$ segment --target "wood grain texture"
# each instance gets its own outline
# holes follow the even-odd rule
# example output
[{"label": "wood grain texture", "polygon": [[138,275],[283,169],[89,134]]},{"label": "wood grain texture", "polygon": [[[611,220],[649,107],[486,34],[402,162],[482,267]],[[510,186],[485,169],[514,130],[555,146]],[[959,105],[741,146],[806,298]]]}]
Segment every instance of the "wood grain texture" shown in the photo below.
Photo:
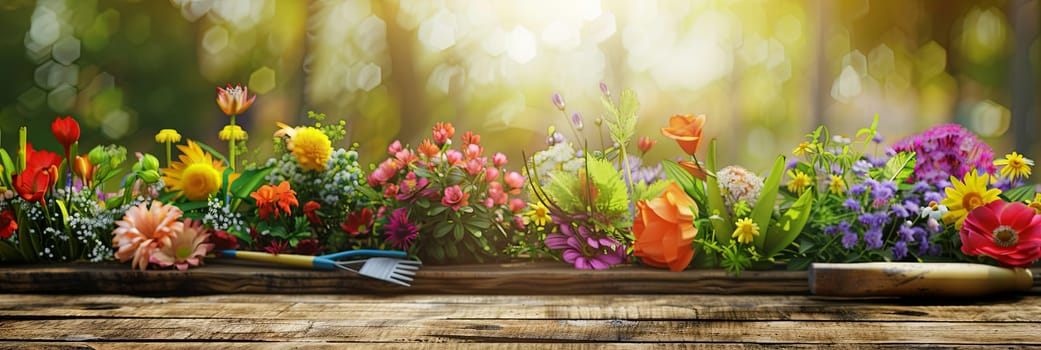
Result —
[{"label": "wood grain texture", "polygon": [[[0,349],[88,350],[93,349],[125,350],[170,349],[212,349],[216,347],[229,350],[246,349],[266,350],[271,349],[336,349],[352,348],[382,350],[387,349],[414,350],[445,349],[474,350],[496,349],[503,350],[525,350],[530,349],[565,350],[605,349],[610,350],[646,349],[739,350],[774,349],[818,349],[821,345],[813,344],[790,344],[704,343],[593,343],[586,344],[576,343],[454,343],[450,344],[438,343],[354,343],[332,342],[224,342],[217,344],[210,342],[129,342],[107,343],[97,342],[67,343],[43,341],[39,342],[0,342]],[[922,349],[941,350],[962,348],[950,345],[928,344],[829,344],[828,349],[870,349],[891,350]],[[973,345],[972,349],[1015,349],[1028,347],[1002,345]]]},{"label": "wood grain texture", "polygon": [[728,275],[723,270],[693,270],[678,272],[633,266],[623,266],[604,271],[582,271],[560,263],[520,263],[488,265],[425,266],[417,274],[414,286],[406,288],[340,271],[320,271],[285,269],[228,260],[215,260],[209,265],[184,271],[164,270],[142,272],[130,269],[128,265],[106,264],[76,264],[5,267],[0,268],[0,293],[129,293],[150,294],[259,293],[375,293],[498,294],[520,295],[531,294],[589,294],[694,293],[737,294],[760,293],[783,294],[804,294],[808,292],[806,272],[797,271],[748,271],[737,277]]}]

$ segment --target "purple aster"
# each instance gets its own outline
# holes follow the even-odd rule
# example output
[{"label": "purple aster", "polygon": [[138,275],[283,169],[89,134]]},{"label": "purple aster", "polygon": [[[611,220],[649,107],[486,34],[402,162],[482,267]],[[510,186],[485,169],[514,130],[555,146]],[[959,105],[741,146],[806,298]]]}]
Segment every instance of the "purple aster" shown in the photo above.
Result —
[{"label": "purple aster", "polygon": [[799,162],[800,161],[796,158],[790,158],[786,161],[785,170],[785,171],[794,169],[798,166]]},{"label": "purple aster", "polygon": [[855,198],[849,197],[841,204],[848,209],[852,211],[859,211],[862,209],[860,203]]},{"label": "purple aster", "polygon": [[894,145],[893,149],[897,151],[909,151],[916,152],[917,158],[913,179],[925,181],[932,183],[947,179],[951,176],[962,178],[970,169],[975,168],[991,174],[996,170],[993,164],[994,153],[992,149],[974,134],[958,124],[947,124],[934,127],[922,133],[903,140]]},{"label": "purple aster", "polygon": [[897,241],[892,248],[893,258],[896,260],[901,260],[907,256],[907,247],[906,242],[902,241]]},{"label": "purple aster", "polygon": [[416,225],[408,221],[408,208],[400,208],[393,211],[386,226],[385,233],[387,235],[386,240],[393,247],[403,250],[407,250],[418,234],[418,229]]},{"label": "purple aster", "polygon": [[870,229],[876,229],[880,230],[890,219],[886,212],[877,212],[875,213],[866,213],[861,215],[858,219],[860,223],[866,226]]},{"label": "purple aster", "polygon": [[823,230],[826,234],[834,236],[840,233],[844,234],[844,235],[849,233],[850,224],[844,220],[839,223],[839,224],[827,227]]},{"label": "purple aster", "polygon": [[853,248],[858,242],[858,238],[859,238],[857,234],[853,232],[847,232],[842,238],[842,245],[847,249]]},{"label": "purple aster", "polygon": [[864,235],[864,240],[866,243],[866,248],[872,250],[881,248],[883,246],[882,235],[883,237],[882,229],[879,225],[878,227],[872,227],[867,230]]},{"label": "purple aster", "polygon": [[923,181],[919,181],[915,182],[912,188],[912,192],[917,193],[924,193],[929,191],[929,190],[933,188],[927,182]]},{"label": "purple aster", "polygon": [[853,164],[852,169],[855,175],[863,177],[874,167],[871,163],[865,160],[859,160]]},{"label": "purple aster", "polygon": [[876,133],[875,136],[872,137],[871,141],[876,144],[881,144],[884,140],[883,136],[879,134]]},{"label": "purple aster", "polygon": [[863,183],[859,184],[857,184],[850,187],[849,192],[850,194],[855,196],[859,196],[865,193],[866,192],[868,187]]},{"label": "purple aster", "polygon": [[910,224],[910,222],[906,222],[903,226],[902,224],[898,232],[900,236],[899,241],[902,242],[915,242],[918,235],[918,231],[923,230],[919,227],[915,227]]},{"label": "purple aster", "polygon": [[904,219],[908,218],[912,216],[912,214],[904,205],[900,204],[896,204],[891,207],[890,212],[895,216],[899,218]]},{"label": "purple aster", "polygon": [[945,197],[941,192],[937,192],[929,191],[931,192],[926,192],[923,198],[927,202],[935,202],[940,203]]}]

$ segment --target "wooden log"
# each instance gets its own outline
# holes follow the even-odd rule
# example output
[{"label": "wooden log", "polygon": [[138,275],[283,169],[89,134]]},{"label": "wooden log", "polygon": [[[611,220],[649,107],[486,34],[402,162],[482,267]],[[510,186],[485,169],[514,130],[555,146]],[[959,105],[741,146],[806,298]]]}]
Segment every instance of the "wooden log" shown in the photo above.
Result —
[{"label": "wooden log", "polygon": [[809,280],[811,293],[815,295],[853,297],[903,296],[977,297],[992,294],[1022,292],[1030,290],[1033,285],[1033,277],[1030,270],[1019,268],[1013,269],[980,264],[958,263],[921,263],[875,262],[871,263],[830,264],[813,263],[810,269]]},{"label": "wooden log", "polygon": [[521,263],[485,265],[425,266],[417,273],[414,286],[406,288],[340,271],[291,270],[231,260],[217,260],[221,262],[183,271],[170,270],[144,271],[131,270],[127,265],[107,264],[76,264],[6,267],[0,269],[0,293],[133,293],[150,294],[251,293],[367,293],[393,294],[416,293],[459,294],[564,294],[691,293],[740,294],[747,293],[804,294],[808,291],[805,271],[747,271],[737,278],[721,270],[691,270],[678,272],[633,266],[623,266],[603,271],[583,271],[558,263]]},{"label": "wooden log", "polygon": [[385,296],[361,295],[217,295],[160,298],[117,295],[15,295],[0,297],[0,319],[138,318],[165,318],[268,320],[467,320],[475,321],[504,319],[525,320],[554,319],[609,320],[655,320],[824,321],[980,322],[999,323],[1033,322],[1041,319],[1041,297],[982,299],[957,303],[946,301],[933,303],[911,302],[904,300],[822,300],[807,296],[761,295],[687,295],[483,296],[411,295]]},{"label": "wooden log", "polygon": [[192,340],[197,341],[322,342],[460,342],[519,343],[682,343],[829,344],[833,343],[854,344],[1024,345],[1041,346],[1037,331],[1041,325],[1036,322],[995,323],[983,322],[947,322],[775,321],[737,321],[727,320],[705,321],[557,320],[325,320],[321,321],[170,318],[154,319],[48,319],[2,320],[0,341],[29,340],[57,340],[83,342]]}]

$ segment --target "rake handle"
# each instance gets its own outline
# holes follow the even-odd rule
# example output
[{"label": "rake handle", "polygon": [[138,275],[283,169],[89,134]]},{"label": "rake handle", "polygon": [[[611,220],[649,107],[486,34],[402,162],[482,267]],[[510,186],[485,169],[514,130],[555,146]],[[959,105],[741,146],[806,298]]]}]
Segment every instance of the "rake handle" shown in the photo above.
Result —
[{"label": "rake handle", "polygon": [[823,296],[858,297],[897,296],[929,296],[962,297],[981,296],[1006,292],[1026,291],[1033,287],[1033,278],[1030,270],[1019,268],[1006,268],[979,264],[963,263],[904,263],[881,262],[877,263],[849,263],[845,264],[819,263],[812,264],[809,275],[809,285],[812,294]]},{"label": "rake handle", "polygon": [[264,262],[312,269],[318,267],[313,256],[290,254],[280,254],[276,255],[262,252],[248,251],[224,250],[221,255],[247,260],[260,262]]}]

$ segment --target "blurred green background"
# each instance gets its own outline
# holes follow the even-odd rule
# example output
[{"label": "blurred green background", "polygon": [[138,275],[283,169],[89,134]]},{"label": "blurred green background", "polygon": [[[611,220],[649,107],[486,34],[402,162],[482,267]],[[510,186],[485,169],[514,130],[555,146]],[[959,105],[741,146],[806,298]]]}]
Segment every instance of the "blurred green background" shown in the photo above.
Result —
[{"label": "blurred green background", "polygon": [[415,144],[426,136],[435,121],[452,121],[460,132],[470,129],[480,132],[487,149],[508,153],[517,164],[522,150],[530,153],[544,147],[547,127],[566,122],[549,101],[553,91],[562,93],[570,111],[582,112],[591,146],[599,146],[593,119],[601,115],[598,84],[602,80],[615,92],[632,87],[641,98],[640,133],[661,140],[648,156],[652,160],[679,157],[681,150],[657,132],[671,114],[708,114],[706,136],[720,138],[722,163],[742,163],[760,172],[777,153],[788,153],[813,126],[824,122],[836,133],[853,133],[878,113],[887,143],[939,123],[956,121],[985,137],[1000,155],[1015,149],[1038,161],[1041,156],[1041,107],[1038,84],[1041,79],[1041,0],[980,1],[830,0],[763,1],[467,0],[227,0],[2,0],[0,8],[0,124],[2,148],[15,147],[17,126],[28,125],[32,142],[55,151],[58,147],[49,134],[49,124],[57,115],[72,115],[82,122],[84,147],[117,142],[134,151],[161,152],[151,138],[160,128],[174,128],[191,138],[218,145],[217,132],[227,121],[215,104],[215,86],[242,82],[259,95],[253,108],[239,120],[250,133],[249,147],[265,152],[275,121],[301,122],[309,109],[348,121],[348,141],[362,143],[363,162],[376,162],[393,139]]}]

